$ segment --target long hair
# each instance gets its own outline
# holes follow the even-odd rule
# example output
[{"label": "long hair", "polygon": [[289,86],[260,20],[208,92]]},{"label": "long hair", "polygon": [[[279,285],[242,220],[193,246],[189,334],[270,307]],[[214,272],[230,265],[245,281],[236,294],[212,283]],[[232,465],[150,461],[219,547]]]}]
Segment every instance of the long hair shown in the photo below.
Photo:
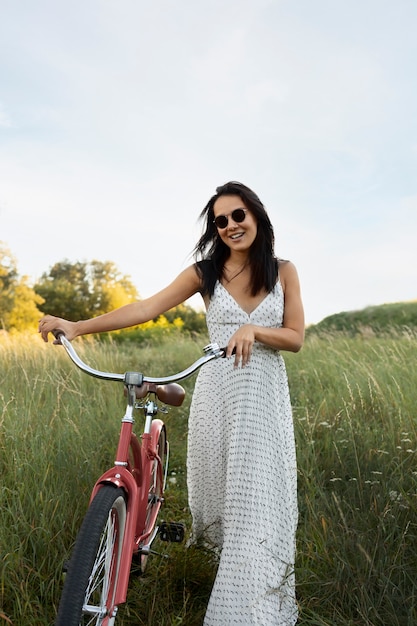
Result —
[{"label": "long hair", "polygon": [[202,280],[202,294],[211,297],[214,291],[216,282],[221,279],[224,266],[230,254],[230,250],[218,235],[217,228],[214,223],[214,204],[219,197],[226,195],[238,195],[257,220],[257,235],[249,251],[249,263],[251,275],[251,295],[254,296],[264,289],[269,293],[274,288],[278,274],[278,260],[275,255],[274,250],[275,238],[273,228],[264,206],[258,197],[250,188],[236,181],[232,181],[216,188],[216,192],[210,199],[200,214],[199,218],[205,221],[205,229],[194,249],[194,256],[197,268]]}]

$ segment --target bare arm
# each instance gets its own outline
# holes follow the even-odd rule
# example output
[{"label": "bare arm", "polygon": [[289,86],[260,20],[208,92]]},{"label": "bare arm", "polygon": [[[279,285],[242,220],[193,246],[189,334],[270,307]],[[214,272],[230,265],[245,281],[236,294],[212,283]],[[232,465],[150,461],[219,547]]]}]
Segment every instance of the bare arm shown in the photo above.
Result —
[{"label": "bare arm", "polygon": [[278,350],[297,352],[301,349],[304,339],[304,312],[301,298],[300,285],[296,268],[292,263],[288,262],[280,266],[280,278],[284,293],[284,311],[283,326],[279,328],[272,328],[249,324],[243,326],[231,337],[227,349],[227,357],[235,350],[235,361],[237,365],[241,359],[243,366],[249,361],[253,343],[257,341]]},{"label": "bare arm", "polygon": [[304,311],[301,298],[300,285],[297,272],[295,267],[292,263],[288,262],[280,266],[280,278],[284,293],[284,311],[283,326],[278,329],[262,327],[255,327],[255,339],[265,344],[277,349],[298,352],[302,347],[304,340],[305,323],[304,318]]},{"label": "bare arm", "polygon": [[143,300],[132,303],[91,319],[74,322],[47,315],[39,322],[39,330],[44,341],[48,341],[48,333],[54,331],[62,331],[66,336],[70,340],[82,335],[112,331],[144,323],[157,317],[168,310],[182,303],[200,290],[201,283],[194,265],[182,271],[171,284],[156,294]]}]

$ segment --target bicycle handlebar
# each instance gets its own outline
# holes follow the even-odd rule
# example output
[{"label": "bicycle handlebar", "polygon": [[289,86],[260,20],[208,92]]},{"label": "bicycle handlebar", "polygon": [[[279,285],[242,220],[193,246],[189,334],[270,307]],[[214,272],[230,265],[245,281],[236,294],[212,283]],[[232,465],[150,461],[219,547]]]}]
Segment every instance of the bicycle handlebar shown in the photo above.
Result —
[{"label": "bicycle handlebar", "polygon": [[180,381],[190,376],[198,370],[204,364],[214,359],[225,357],[226,352],[225,348],[221,348],[215,343],[209,344],[203,348],[205,354],[184,370],[176,374],[164,377],[148,377],[139,372],[114,373],[97,370],[91,367],[81,359],[72,345],[63,333],[58,333],[54,336],[64,347],[67,353],[76,366],[77,366],[84,372],[94,377],[101,379],[122,382],[127,385],[135,385],[140,386],[144,383],[151,383],[159,385]]}]

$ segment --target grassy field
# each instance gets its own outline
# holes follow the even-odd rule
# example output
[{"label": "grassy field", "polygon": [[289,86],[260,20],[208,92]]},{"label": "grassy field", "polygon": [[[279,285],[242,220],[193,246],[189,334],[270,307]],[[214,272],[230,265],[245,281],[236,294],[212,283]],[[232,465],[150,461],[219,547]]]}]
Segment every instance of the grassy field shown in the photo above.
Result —
[{"label": "grassy field", "polygon": [[[327,335],[309,337],[301,353],[285,355],[293,400],[299,471],[299,521],[296,572],[301,626],[411,626],[417,624],[417,338],[413,333],[390,337]],[[0,623],[22,626],[43,626],[52,624],[62,584],[61,571],[84,513],[94,480],[112,463],[123,407],[123,395],[117,383],[106,383],[85,376],[72,365],[62,348],[43,345],[36,337],[0,337]],[[153,557],[144,578],[133,574],[127,603],[119,611],[119,626],[200,626],[215,572],[215,561],[210,553],[162,543],[161,549],[172,558]],[[152,348],[76,342],[87,361],[100,368],[115,371],[138,369],[155,376],[178,371],[200,355],[204,337],[200,342],[184,341]],[[193,384],[192,378],[184,384],[189,392],[183,408],[173,409],[166,419],[171,447],[170,477],[163,517],[190,525],[185,483],[187,413]]]}]

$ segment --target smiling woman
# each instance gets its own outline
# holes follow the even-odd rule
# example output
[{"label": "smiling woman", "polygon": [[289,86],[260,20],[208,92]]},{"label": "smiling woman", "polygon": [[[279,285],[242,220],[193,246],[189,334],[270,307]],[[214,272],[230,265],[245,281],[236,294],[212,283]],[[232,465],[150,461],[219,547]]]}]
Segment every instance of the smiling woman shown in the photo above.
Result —
[{"label": "smiling woman", "polygon": [[258,225],[256,217],[246,206],[238,195],[225,195],[219,197],[213,205],[214,223],[218,230],[218,235],[229,250],[229,255],[223,267],[221,280],[222,284],[227,284],[227,289],[240,302],[243,309],[247,311],[254,309],[267,293],[266,288],[262,289],[255,294],[248,292],[245,288],[250,282],[251,269],[248,254],[257,236]]},{"label": "smiling woman", "polygon": [[74,322],[50,316],[41,320],[39,329],[46,342],[50,331],[60,330],[71,340],[80,335],[114,330],[147,322],[183,302],[196,293],[201,293],[206,305],[206,319],[211,341],[226,347],[226,358],[206,365],[197,378],[189,419],[187,475],[190,507],[193,518],[192,542],[208,544],[215,547],[220,557],[218,571],[203,626],[228,626],[232,623],[242,626],[292,626],[297,620],[294,577],[295,537],[297,522],[296,465],[292,415],[285,365],[279,350],[298,352],[304,339],[304,316],[297,273],[293,264],[275,257],[273,228],[263,204],[252,190],[240,183],[230,182],[218,188],[201,213],[205,228],[195,248],[195,263],[186,269],[167,287],[150,298],[132,303],[95,318]]},{"label": "smiling woman", "polygon": [[229,216],[231,216],[231,218],[235,223],[239,223],[243,222],[246,216],[248,209],[240,208],[236,208],[228,215],[219,215],[214,219],[214,223],[215,223],[218,229],[222,229],[226,228],[228,224]]}]

